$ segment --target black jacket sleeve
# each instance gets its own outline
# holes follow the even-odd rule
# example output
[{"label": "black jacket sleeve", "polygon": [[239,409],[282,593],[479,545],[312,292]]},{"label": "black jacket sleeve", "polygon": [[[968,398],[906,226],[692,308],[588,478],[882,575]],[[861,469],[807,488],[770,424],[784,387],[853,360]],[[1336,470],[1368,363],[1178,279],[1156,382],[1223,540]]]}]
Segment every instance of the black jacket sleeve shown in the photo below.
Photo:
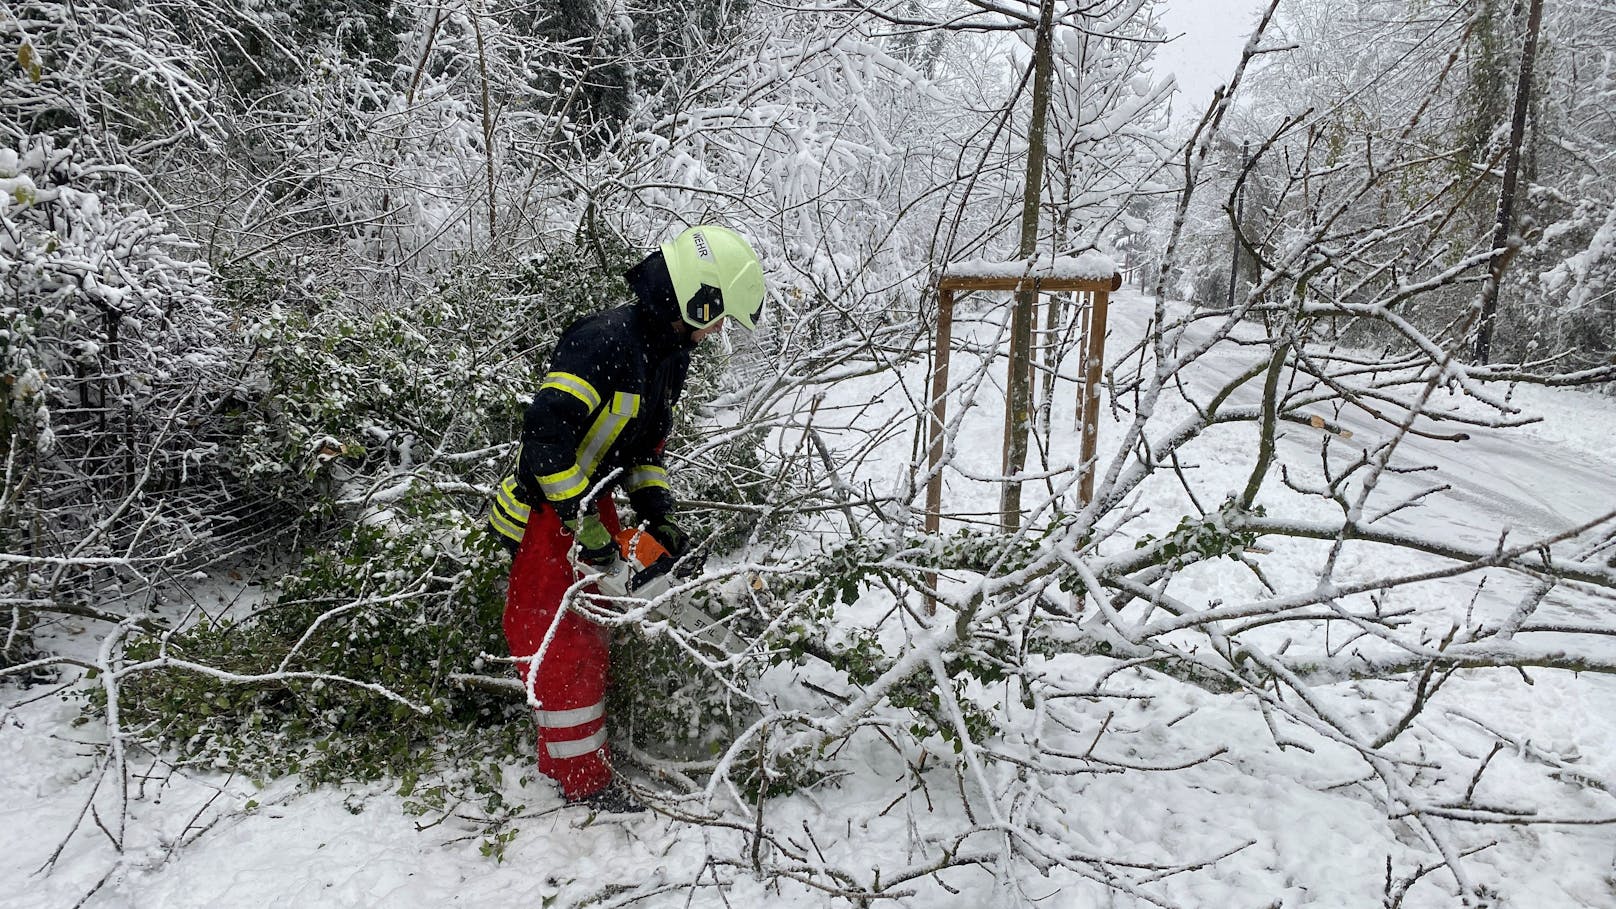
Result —
[{"label": "black jacket sleeve", "polygon": [[628,473],[624,485],[635,513],[640,520],[648,520],[673,513],[675,505],[667,479],[663,449],[672,430],[675,407],[683,389],[690,364],[690,353],[684,352],[671,358],[652,380],[660,386],[663,405],[660,412],[650,417],[654,422],[643,435],[646,447],[630,454],[634,465]]}]

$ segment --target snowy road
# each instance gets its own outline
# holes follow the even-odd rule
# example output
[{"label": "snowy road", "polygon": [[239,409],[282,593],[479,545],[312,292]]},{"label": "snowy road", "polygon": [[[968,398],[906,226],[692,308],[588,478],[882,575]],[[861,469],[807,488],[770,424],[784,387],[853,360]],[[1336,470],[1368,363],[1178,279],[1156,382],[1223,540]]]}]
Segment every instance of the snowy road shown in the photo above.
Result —
[{"label": "snowy road", "polygon": [[[1437,526],[1445,538],[1477,546],[1493,546],[1507,530],[1511,545],[1558,532],[1616,511],[1616,398],[1574,394],[1529,395],[1522,406],[1528,415],[1539,411],[1546,422],[1580,421],[1596,437],[1602,430],[1607,443],[1601,452],[1534,434],[1535,427],[1496,429],[1420,419],[1417,429],[1441,435],[1465,434],[1467,439],[1456,442],[1409,434],[1401,442],[1389,466],[1395,469],[1429,468],[1419,473],[1391,473],[1365,510],[1371,516],[1408,497],[1442,484],[1449,488],[1386,518],[1384,524],[1396,530],[1429,532]],[[1267,350],[1228,342],[1216,346],[1187,370],[1190,394],[1203,401],[1266,357]],[[1375,449],[1393,436],[1396,428],[1353,407],[1340,414],[1339,423],[1353,434],[1349,440],[1333,440],[1332,463],[1341,467],[1366,450]],[[1112,311],[1112,349],[1131,342],[1143,332],[1150,313],[1149,299],[1124,289]],[[1281,429],[1283,461],[1318,471],[1321,433],[1289,423]],[[1231,397],[1232,404],[1253,406],[1261,402],[1261,378],[1247,383]],[[1449,407],[1450,395],[1440,390],[1431,401],[1434,411]],[[1190,330],[1201,338],[1211,334],[1211,325],[1196,325]],[[1242,337],[1260,337],[1254,326],[1242,332]],[[1321,416],[1335,421],[1335,414],[1320,412]]]},{"label": "snowy road", "polygon": [[[1450,421],[1419,420],[1415,427],[1437,437],[1405,434],[1364,513],[1377,527],[1482,551],[1499,545],[1518,546],[1565,532],[1616,511],[1616,397],[1524,387],[1516,390],[1511,400],[1539,422],[1512,428],[1475,427]],[[1186,369],[1186,393],[1204,402],[1266,356],[1266,349],[1230,342],[1221,343]],[[1355,407],[1338,414],[1321,409],[1318,415],[1339,423],[1352,437],[1330,439],[1331,467],[1338,470],[1392,438],[1397,428]],[[1287,422],[1281,429],[1278,460],[1300,475],[1322,484],[1321,447],[1325,432]],[[1609,617],[1610,597],[1585,589],[1571,596],[1557,588],[1542,605],[1538,617],[1587,621]],[[1122,350],[1144,331],[1151,309],[1149,300],[1126,288],[1113,308],[1111,350]],[[1520,576],[1503,573],[1477,603],[1501,610],[1516,602],[1525,586]],[[1261,400],[1262,380],[1249,381],[1230,397],[1233,405],[1257,406]],[[1587,535],[1552,546],[1561,557],[1577,557],[1588,541]],[[1468,403],[1441,390],[1434,395],[1430,407],[1439,412]],[[1339,511],[1316,500],[1317,514],[1295,515],[1282,504],[1280,513],[1291,517],[1339,518]],[[1261,338],[1255,326],[1241,329],[1243,340]],[[1398,504],[1434,489],[1413,506],[1397,509]],[[1210,324],[1190,328],[1202,338],[1213,330]],[[1239,458],[1238,466],[1249,470],[1249,458]],[[1462,442],[1439,438],[1463,434]],[[1294,495],[1286,505],[1297,507]]]}]

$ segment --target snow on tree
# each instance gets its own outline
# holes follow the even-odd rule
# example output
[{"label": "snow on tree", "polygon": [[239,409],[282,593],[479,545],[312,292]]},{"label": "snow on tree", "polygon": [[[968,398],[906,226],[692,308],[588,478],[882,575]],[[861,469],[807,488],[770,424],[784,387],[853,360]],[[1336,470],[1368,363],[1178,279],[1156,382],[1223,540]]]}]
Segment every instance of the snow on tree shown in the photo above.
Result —
[{"label": "snow on tree", "polygon": [[[498,646],[500,560],[475,529],[550,338],[572,316],[622,299],[616,273],[683,223],[725,221],[755,238],[777,288],[759,338],[704,362],[670,458],[707,562],[659,602],[569,601],[629,646],[615,743],[684,850],[634,880],[627,866],[553,887],[578,903],[695,902],[733,891],[771,900],[1038,905],[1045,898],[1188,906],[1319,889],[1388,905],[1491,905],[1511,886],[1489,854],[1541,855],[1505,832],[1528,824],[1548,842],[1612,820],[1608,783],[1504,709],[1614,673],[1605,620],[1575,612],[1616,588],[1610,557],[1616,516],[1585,494],[1514,493],[1466,470],[1520,444],[1535,386],[1588,387],[1616,378],[1599,347],[1609,311],[1608,32],[1599,2],[1551,7],[1525,199],[1535,212],[1502,313],[1541,310],[1541,343],[1517,364],[1470,365],[1466,356],[1489,262],[1498,136],[1460,102],[1491,79],[1514,26],[1499,4],[1381,2],[1268,8],[1229,86],[1181,142],[1169,140],[1151,63],[1156,3],[698,5],[664,22],[664,4],[579,4],[560,17],[526,5],[313,3],[278,12],[175,1],[156,6],[33,4],[0,15],[0,111],[0,262],[4,267],[8,647],[34,615],[100,618],[96,652],[9,653],[0,675],[84,669],[107,752],[76,828],[124,846],[135,754],[180,776],[215,767],[330,786],[387,779],[407,811],[470,828],[494,857],[540,833],[521,803],[555,801],[543,784],[516,785],[528,722]],[[952,386],[943,477],[960,504],[941,535],[921,522],[930,289],[938,273],[1004,268],[1086,276],[1148,239],[1159,269],[1117,310],[1096,494],[1081,502],[1060,416],[1044,412],[1041,461],[1011,530],[989,520],[1005,473],[980,443],[1005,413],[1004,309],[985,300],[971,312]],[[219,551],[275,565],[275,587],[255,609],[209,611],[153,577]],[[1060,316],[1045,323],[1044,407],[1073,387]],[[1026,102],[1047,10],[1048,136],[1036,143]],[[672,618],[675,602],[700,605],[744,642],[738,651]],[[1327,833],[1261,815],[1269,804],[1308,811]],[[1297,839],[1343,849],[1326,875]],[[1203,267],[1241,247],[1240,282]],[[1051,178],[1026,202],[1028,151]]]},{"label": "snow on tree", "polygon": [[209,269],[195,260],[192,244],[140,201],[144,175],[128,162],[142,142],[157,142],[171,126],[175,138],[207,129],[203,92],[162,28],[148,32],[138,14],[81,7],[82,18],[55,4],[28,4],[0,18],[0,43],[19,64],[0,79],[0,284],[3,288],[5,407],[0,420],[7,471],[3,510],[11,597],[5,660],[15,662],[37,618],[65,614],[120,619],[140,612],[132,603],[160,576],[216,552],[207,542],[228,495],[221,490],[219,457],[234,374],[226,318],[212,302]]}]

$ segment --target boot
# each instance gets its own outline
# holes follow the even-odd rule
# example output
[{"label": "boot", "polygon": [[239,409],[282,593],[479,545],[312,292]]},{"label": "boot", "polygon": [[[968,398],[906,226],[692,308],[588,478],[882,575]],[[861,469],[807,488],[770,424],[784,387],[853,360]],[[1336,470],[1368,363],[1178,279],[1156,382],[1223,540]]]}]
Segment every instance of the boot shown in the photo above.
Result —
[{"label": "boot", "polygon": [[613,781],[601,789],[584,796],[566,799],[571,804],[583,806],[601,814],[624,814],[645,812],[648,808],[639,802],[619,782]]}]

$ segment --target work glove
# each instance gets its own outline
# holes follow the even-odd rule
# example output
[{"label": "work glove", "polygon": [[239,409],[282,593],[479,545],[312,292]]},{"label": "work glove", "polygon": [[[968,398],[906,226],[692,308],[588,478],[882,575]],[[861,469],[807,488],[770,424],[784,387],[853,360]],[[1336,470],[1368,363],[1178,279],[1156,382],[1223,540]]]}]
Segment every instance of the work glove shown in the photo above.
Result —
[{"label": "work glove", "polygon": [[676,559],[682,558],[689,550],[690,542],[689,534],[671,519],[669,515],[664,514],[651,517],[647,524],[647,529],[656,540]]},{"label": "work glove", "polygon": [[577,561],[590,567],[603,568],[609,566],[618,559],[619,555],[617,546],[597,515],[587,512],[563,524],[576,541],[578,549]]}]

